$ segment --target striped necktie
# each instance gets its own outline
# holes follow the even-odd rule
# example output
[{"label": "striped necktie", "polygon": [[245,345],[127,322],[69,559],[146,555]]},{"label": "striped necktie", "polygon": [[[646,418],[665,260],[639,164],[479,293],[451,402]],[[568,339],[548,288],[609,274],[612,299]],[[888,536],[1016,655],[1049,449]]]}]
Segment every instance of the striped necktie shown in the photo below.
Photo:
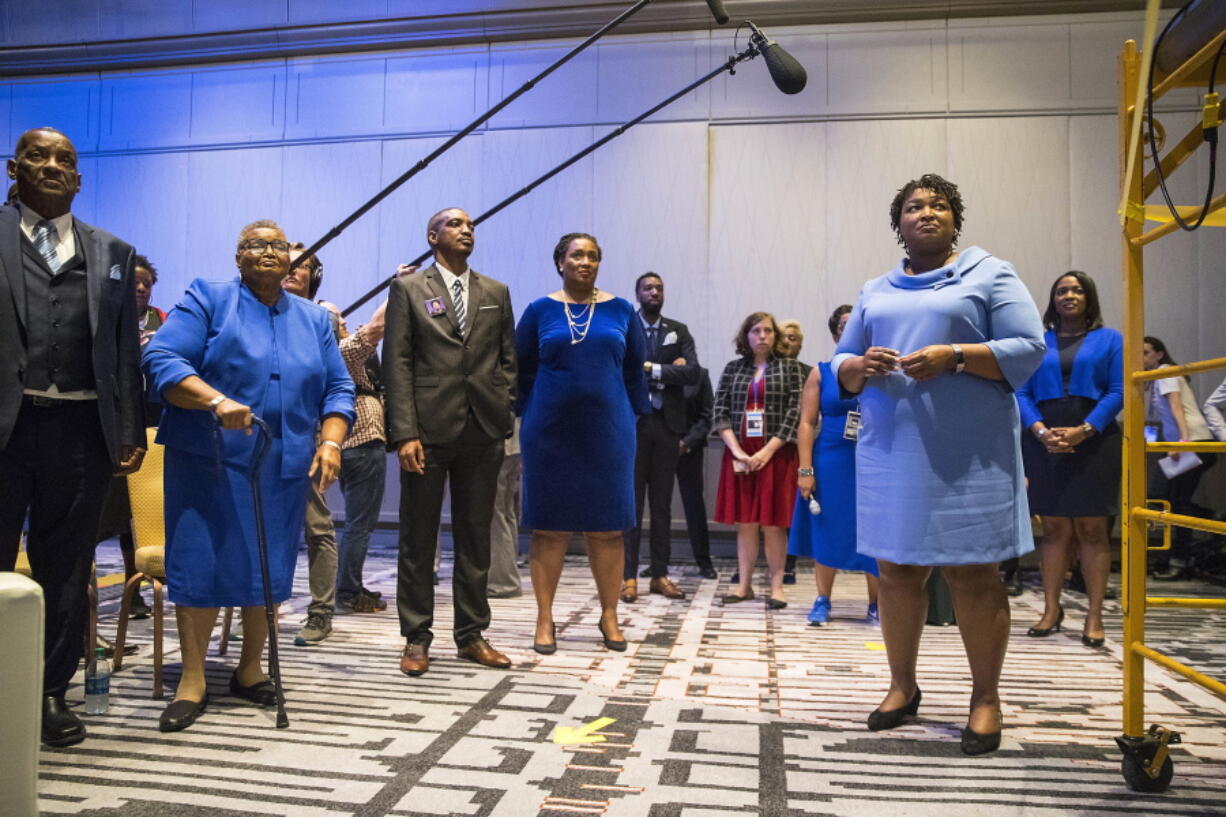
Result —
[{"label": "striped necktie", "polygon": [[461,280],[457,278],[453,283],[452,289],[453,293],[453,303],[458,327],[461,335],[464,334],[466,327],[466,312],[464,300],[463,284]]},{"label": "striped necktie", "polygon": [[41,220],[35,226],[33,233],[33,244],[53,272],[57,272],[60,266],[58,254],[55,246],[58,235],[55,225],[50,220]]}]

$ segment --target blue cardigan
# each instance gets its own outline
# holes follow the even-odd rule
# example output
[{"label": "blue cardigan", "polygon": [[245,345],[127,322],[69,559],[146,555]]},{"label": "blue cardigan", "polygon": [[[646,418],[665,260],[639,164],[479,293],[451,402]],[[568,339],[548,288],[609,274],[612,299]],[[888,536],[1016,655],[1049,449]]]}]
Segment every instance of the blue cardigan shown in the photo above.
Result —
[{"label": "blue cardigan", "polygon": [[[160,400],[163,393],[190,375],[197,375],[214,388],[251,408],[260,417],[273,371],[280,371],[281,423],[271,431],[283,441],[281,478],[305,478],[316,448],[316,425],[329,413],[345,417],[351,424],[354,417],[354,386],[338,350],[328,311],[297,296],[284,293],[273,307],[264,306],[238,278],[223,282],[193,281],[165,323],[147,344],[142,360],[153,392]],[[162,445],[213,458],[216,421],[208,411],[182,409],[167,403],[156,440]],[[233,431],[222,431],[222,455],[229,463],[247,465],[256,436]]]},{"label": "blue cardigan", "polygon": [[[1122,408],[1123,390],[1122,337],[1117,330],[1105,327],[1088,332],[1076,353],[1069,382],[1067,396],[1076,396],[1096,400],[1097,404],[1085,420],[1099,432],[1113,421]],[[1045,333],[1046,352],[1040,366],[1016,394],[1023,426],[1027,428],[1042,419],[1036,403],[1066,396],[1063,386],[1058,348],[1055,332],[1050,330]]]}]

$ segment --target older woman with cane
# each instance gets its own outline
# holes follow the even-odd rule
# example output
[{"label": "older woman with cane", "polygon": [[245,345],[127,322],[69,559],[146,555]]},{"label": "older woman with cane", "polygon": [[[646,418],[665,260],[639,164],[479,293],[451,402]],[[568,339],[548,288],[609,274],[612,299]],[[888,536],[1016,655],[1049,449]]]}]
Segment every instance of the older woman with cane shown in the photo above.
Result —
[{"label": "older woman with cane", "polygon": [[[265,598],[276,604],[289,598],[310,478],[326,489],[339,475],[341,443],[353,418],[354,387],[339,354],[326,310],[282,291],[281,282],[289,270],[289,245],[277,223],[265,220],[246,225],[240,233],[235,257],[240,277],[222,282],[195,280],[146,349],[143,360],[152,391],[168,404],[157,438],[165,447],[166,572],[169,597],[175,603],[183,667],[176,695],[159,720],[163,732],[185,730],[207,707],[204,657],[219,607],[238,606],[242,611],[244,639],[239,663],[229,682],[230,693],[263,706],[277,703],[277,690],[259,665],[268,631]],[[264,586],[253,506],[253,483],[247,473],[257,439],[251,435],[255,415],[265,420],[271,443],[258,476],[267,535],[268,587]]]}]

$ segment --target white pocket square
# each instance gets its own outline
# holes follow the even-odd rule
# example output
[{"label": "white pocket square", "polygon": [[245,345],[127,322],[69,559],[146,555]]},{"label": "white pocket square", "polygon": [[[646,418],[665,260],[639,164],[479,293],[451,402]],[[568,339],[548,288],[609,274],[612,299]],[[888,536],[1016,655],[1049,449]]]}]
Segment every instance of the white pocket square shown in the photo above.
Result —
[{"label": "white pocket square", "polygon": [[678,337],[676,331],[670,331],[666,336],[663,341],[663,345],[668,345],[676,343],[678,341]]},{"label": "white pocket square", "polygon": [[479,310],[492,309],[497,309],[500,307],[496,305],[484,305],[479,307]]},{"label": "white pocket square", "polygon": [[112,280],[119,280],[122,278],[122,274],[121,269],[119,265],[111,265],[109,272],[109,278]]}]

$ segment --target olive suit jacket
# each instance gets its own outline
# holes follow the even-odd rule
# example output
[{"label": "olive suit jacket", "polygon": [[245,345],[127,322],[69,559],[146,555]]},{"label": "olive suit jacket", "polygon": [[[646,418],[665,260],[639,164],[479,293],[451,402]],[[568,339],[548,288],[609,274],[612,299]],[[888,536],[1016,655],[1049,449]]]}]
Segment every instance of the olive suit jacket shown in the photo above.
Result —
[{"label": "olive suit jacket", "polygon": [[425,445],[446,445],[459,439],[470,412],[486,433],[495,438],[509,437],[513,430],[513,402],[517,379],[514,317],[507,285],[471,270],[464,333],[460,332],[452,299],[439,269],[433,265],[426,270],[397,278],[391,285],[386,316],[383,365],[388,447],[393,451],[406,441],[418,439]]}]

